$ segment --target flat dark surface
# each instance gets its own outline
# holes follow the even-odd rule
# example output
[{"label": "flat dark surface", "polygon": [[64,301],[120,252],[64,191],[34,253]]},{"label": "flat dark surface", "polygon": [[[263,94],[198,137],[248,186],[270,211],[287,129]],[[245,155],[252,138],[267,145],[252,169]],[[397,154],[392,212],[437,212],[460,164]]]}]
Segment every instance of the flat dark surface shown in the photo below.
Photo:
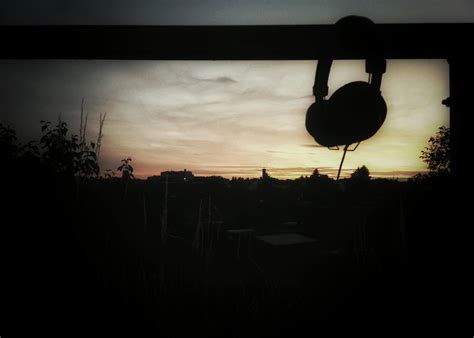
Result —
[{"label": "flat dark surface", "polygon": [[[337,40],[336,25],[308,25],[274,26],[266,26],[0,26],[2,44],[0,58],[7,59],[134,59],[149,60],[158,59],[181,60],[284,60],[315,59],[330,56],[336,59],[356,59],[364,57],[361,53],[347,48]],[[474,32],[474,24],[376,24],[376,35],[383,45],[386,58],[447,58],[453,56],[463,56],[467,50]]]}]

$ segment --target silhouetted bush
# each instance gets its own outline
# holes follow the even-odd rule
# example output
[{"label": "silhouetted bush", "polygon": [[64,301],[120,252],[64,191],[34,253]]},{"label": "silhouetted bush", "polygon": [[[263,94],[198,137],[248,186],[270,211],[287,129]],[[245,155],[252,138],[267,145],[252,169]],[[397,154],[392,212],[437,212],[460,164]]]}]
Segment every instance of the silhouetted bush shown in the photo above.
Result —
[{"label": "silhouetted bush", "polygon": [[41,129],[43,134],[40,140],[41,158],[43,163],[56,173],[63,174],[70,174],[75,176],[88,177],[98,176],[99,171],[99,167],[94,149],[95,143],[86,144],[85,140],[80,141],[77,135],[68,136],[68,130],[67,123],[60,120],[56,126],[51,127],[51,122],[45,121],[41,121],[42,126]]},{"label": "silhouetted bush", "polygon": [[438,174],[445,174],[450,173],[450,128],[443,126],[438,129],[437,134],[429,139],[429,146],[424,149],[420,157],[427,165],[431,173]]}]

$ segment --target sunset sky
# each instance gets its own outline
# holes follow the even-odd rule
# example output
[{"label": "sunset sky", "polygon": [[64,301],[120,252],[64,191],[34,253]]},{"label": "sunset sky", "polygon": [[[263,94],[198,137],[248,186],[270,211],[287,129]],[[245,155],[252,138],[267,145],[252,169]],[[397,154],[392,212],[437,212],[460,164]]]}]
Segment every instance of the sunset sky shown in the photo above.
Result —
[{"label": "sunset sky", "polygon": [[[191,170],[197,175],[209,175],[259,177],[262,168],[267,168],[270,175],[279,178],[293,178],[310,174],[314,168],[319,168],[320,172],[335,175],[342,153],[319,147],[306,131],[304,125],[306,109],[314,99],[311,95],[317,61],[57,61],[0,61],[0,71],[2,75],[0,110],[0,121],[13,127],[23,139],[38,139],[40,134],[40,120],[56,120],[60,113],[74,133],[78,133],[81,98],[85,97],[85,111],[89,113],[89,139],[95,141],[97,136],[99,113],[107,112],[101,157],[101,169],[116,168],[122,158],[131,156],[138,177],[145,178],[165,170]],[[362,143],[357,150],[347,154],[343,175],[347,175],[359,166],[366,165],[373,176],[405,178],[427,168],[418,156],[439,126],[449,125],[449,110],[440,102],[449,95],[447,62],[443,60],[389,60],[381,90],[387,102],[388,112],[384,125],[374,137]],[[330,77],[330,93],[347,82],[367,79],[363,61],[336,61],[333,66]]]}]

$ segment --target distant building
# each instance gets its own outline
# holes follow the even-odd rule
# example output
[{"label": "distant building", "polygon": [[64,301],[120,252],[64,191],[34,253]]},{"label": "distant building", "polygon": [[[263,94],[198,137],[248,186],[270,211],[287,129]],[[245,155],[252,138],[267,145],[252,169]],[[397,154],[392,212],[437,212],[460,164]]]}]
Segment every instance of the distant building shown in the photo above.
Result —
[{"label": "distant building", "polygon": [[269,176],[265,168],[263,168],[262,171],[262,177],[260,178],[264,179],[268,179],[269,177]]},{"label": "distant building", "polygon": [[168,175],[168,180],[174,182],[180,182],[189,181],[193,179],[194,177],[193,173],[185,169],[182,171],[165,171],[161,172],[159,176],[158,175],[147,177],[148,181],[153,182],[160,182],[165,180]]},{"label": "distant building", "polygon": [[182,171],[165,171],[160,173],[161,178],[166,178],[167,175],[170,181],[188,181],[193,179],[194,177],[193,173],[185,169]]}]

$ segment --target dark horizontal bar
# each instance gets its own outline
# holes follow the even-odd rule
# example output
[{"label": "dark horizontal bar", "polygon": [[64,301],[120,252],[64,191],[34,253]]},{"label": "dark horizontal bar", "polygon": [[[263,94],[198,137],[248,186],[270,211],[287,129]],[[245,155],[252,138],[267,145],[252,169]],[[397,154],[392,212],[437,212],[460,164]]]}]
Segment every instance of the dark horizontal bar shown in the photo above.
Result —
[{"label": "dark horizontal bar", "polygon": [[[2,41],[0,58],[5,59],[119,59],[142,60],[280,60],[317,59],[330,56],[335,59],[359,59],[365,56],[344,46],[338,41],[334,25],[295,25],[293,26],[0,26]],[[446,58],[463,55],[469,49],[474,33],[474,24],[454,24],[376,24],[376,32],[383,44],[386,58]]]}]

